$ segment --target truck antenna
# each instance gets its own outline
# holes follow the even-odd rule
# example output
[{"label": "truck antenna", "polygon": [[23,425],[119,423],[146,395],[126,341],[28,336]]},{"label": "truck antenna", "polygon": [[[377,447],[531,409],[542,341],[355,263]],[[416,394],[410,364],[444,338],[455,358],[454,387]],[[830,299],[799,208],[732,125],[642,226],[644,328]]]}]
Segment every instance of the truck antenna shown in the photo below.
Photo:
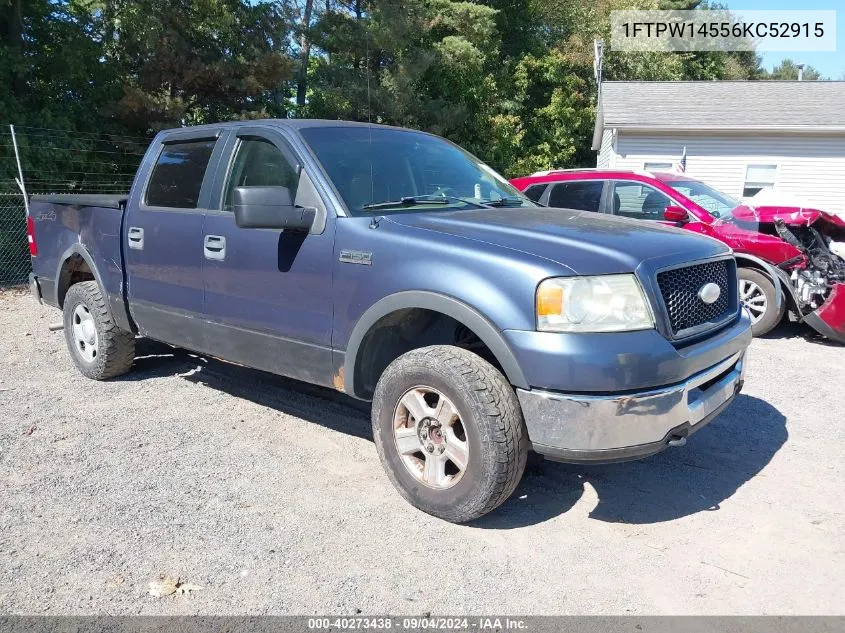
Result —
[{"label": "truck antenna", "polygon": [[[369,48],[370,36],[369,23],[367,26],[365,43],[366,47],[366,55],[365,62],[367,89],[367,109],[368,123],[369,145],[370,178],[371,188],[371,203],[375,203],[374,194],[374,175],[373,164],[372,131],[371,101],[370,82],[370,53]],[[379,220],[373,210],[369,228],[374,229],[378,228]]]}]

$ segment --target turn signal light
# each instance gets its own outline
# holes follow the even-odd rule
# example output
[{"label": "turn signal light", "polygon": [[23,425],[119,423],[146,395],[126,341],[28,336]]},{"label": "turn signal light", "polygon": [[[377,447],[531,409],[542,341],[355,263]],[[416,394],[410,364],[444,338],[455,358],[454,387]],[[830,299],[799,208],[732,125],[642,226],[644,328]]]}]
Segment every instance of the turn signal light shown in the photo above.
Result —
[{"label": "turn signal light", "polygon": [[35,243],[34,228],[34,223],[31,217],[27,216],[27,237],[30,255],[34,257],[38,255],[36,241]]},{"label": "turn signal light", "polygon": [[549,316],[558,315],[562,313],[563,293],[563,288],[559,286],[541,285],[537,292],[537,312],[538,316]]}]

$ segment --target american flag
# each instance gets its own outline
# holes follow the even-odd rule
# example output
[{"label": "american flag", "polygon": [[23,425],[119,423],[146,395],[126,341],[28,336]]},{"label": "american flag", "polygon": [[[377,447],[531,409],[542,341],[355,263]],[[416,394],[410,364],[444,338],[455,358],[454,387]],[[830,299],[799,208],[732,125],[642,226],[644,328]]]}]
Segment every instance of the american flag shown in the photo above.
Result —
[{"label": "american flag", "polygon": [[677,164],[676,168],[679,173],[685,173],[686,168],[687,156],[687,150],[685,145],[680,160]]}]

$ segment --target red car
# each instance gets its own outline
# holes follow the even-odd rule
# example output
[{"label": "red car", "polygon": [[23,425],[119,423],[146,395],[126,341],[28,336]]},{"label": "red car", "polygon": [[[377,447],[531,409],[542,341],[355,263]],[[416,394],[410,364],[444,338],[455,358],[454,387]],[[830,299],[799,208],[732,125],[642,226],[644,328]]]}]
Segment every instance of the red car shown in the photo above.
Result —
[{"label": "red car", "polygon": [[513,179],[512,183],[534,201],[546,206],[612,214],[647,221],[657,221],[718,239],[733,248],[739,267],[739,298],[751,314],[753,334],[766,334],[780,322],[788,308],[801,320],[832,340],[845,344],[845,219],[819,210],[794,207],[756,207],[746,206],[709,186],[682,173],[656,173],[632,171],[578,169],[541,172]]}]

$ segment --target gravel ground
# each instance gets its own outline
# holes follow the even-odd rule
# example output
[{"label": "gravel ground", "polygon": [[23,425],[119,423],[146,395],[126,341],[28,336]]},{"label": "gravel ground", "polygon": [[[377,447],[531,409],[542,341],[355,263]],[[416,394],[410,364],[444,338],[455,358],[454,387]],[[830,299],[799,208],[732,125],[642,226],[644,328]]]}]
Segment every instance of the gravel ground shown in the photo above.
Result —
[{"label": "gravel ground", "polygon": [[[393,491],[377,459],[365,410],[331,392],[147,342],[141,343],[134,371],[121,379],[103,383],[88,381],[73,368],[61,333],[47,331],[60,314],[16,292],[0,296],[0,612],[63,614],[314,614],[321,613],[704,614],[845,614],[845,485],[844,352],[793,324],[752,345],[745,393],[717,420],[682,447],[640,462],[610,466],[576,467],[543,462],[529,470],[510,502],[470,526],[453,526],[416,511]],[[148,583],[164,574],[203,587],[189,594],[151,597]]]}]

